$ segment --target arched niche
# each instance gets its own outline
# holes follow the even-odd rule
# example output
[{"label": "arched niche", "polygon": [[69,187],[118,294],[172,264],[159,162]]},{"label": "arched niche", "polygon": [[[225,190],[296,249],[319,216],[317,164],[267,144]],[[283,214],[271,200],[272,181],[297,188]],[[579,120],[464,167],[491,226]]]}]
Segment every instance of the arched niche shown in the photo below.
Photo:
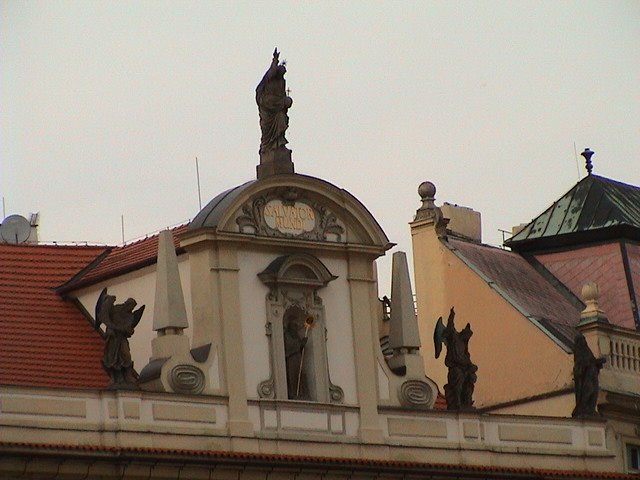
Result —
[{"label": "arched niche", "polygon": [[270,360],[270,377],[259,384],[258,391],[260,398],[329,402],[342,402],[344,394],[341,388],[332,384],[329,377],[326,341],[328,333],[326,327],[324,307],[318,291],[336,278],[320,260],[309,254],[293,254],[279,257],[270,263],[258,276],[270,288],[266,300],[267,318],[266,333],[269,338]]}]

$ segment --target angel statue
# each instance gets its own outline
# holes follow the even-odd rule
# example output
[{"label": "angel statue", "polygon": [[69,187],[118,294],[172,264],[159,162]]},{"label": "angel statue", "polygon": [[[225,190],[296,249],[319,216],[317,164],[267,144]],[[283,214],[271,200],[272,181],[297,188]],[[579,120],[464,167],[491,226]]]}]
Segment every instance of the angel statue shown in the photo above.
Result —
[{"label": "angel statue", "polygon": [[476,374],[478,367],[471,362],[468,346],[469,339],[473,335],[469,322],[460,333],[455,330],[454,322],[455,312],[452,306],[445,328],[441,316],[438,320],[434,332],[435,358],[438,358],[441,352],[443,342],[447,347],[447,352],[445,358],[445,364],[448,368],[447,383],[444,387],[448,410],[465,410],[473,409],[473,402],[472,397],[477,376]]},{"label": "angel statue", "polygon": [[103,324],[106,328],[105,333],[105,348],[102,364],[112,380],[109,388],[116,389],[137,389],[128,339],[133,333],[140,320],[145,309],[144,305],[136,310],[134,310],[137,304],[133,298],[128,298],[123,304],[115,304],[116,297],[108,294],[105,287],[100,294],[96,304],[96,330]]},{"label": "angel statue", "polygon": [[284,76],[286,72],[286,62],[279,63],[279,53],[276,48],[273,53],[273,57],[271,65],[256,88],[256,100],[259,112],[261,132],[260,154],[286,146],[288,142],[284,135],[289,123],[287,112],[293,101],[287,94]]},{"label": "angel statue", "polygon": [[604,357],[596,358],[589,347],[583,334],[579,333],[575,336],[574,345],[574,366],[573,370],[574,382],[575,406],[571,417],[592,416],[597,415],[596,409],[599,390],[599,373],[606,361]]}]

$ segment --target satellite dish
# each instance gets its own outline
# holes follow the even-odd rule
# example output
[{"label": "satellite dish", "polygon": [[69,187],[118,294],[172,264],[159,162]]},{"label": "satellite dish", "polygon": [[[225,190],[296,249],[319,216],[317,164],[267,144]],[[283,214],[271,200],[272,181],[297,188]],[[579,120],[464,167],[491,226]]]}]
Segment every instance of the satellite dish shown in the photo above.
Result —
[{"label": "satellite dish", "polygon": [[13,244],[20,244],[25,242],[29,238],[31,231],[31,226],[28,220],[20,215],[10,215],[3,220],[0,226],[0,236],[5,242]]}]

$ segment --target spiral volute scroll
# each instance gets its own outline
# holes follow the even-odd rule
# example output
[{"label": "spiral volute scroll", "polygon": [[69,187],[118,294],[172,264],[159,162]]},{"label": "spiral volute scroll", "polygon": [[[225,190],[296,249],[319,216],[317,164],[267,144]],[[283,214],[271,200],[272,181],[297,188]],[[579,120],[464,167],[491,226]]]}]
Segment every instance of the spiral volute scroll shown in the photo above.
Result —
[{"label": "spiral volute scroll", "polygon": [[190,394],[199,394],[204,390],[205,384],[205,374],[198,368],[191,365],[176,365],[171,371],[169,375],[169,382],[172,389],[176,392]]},{"label": "spiral volute scroll", "polygon": [[404,406],[416,408],[428,408],[432,400],[432,394],[431,389],[427,383],[419,380],[407,380],[399,388],[399,398],[402,405]]}]

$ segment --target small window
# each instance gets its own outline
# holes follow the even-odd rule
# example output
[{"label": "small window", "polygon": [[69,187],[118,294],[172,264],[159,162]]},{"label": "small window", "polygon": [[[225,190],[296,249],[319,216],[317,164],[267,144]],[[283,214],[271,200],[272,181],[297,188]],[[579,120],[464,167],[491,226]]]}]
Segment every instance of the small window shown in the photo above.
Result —
[{"label": "small window", "polygon": [[630,472],[640,472],[640,445],[627,445],[627,465]]}]

